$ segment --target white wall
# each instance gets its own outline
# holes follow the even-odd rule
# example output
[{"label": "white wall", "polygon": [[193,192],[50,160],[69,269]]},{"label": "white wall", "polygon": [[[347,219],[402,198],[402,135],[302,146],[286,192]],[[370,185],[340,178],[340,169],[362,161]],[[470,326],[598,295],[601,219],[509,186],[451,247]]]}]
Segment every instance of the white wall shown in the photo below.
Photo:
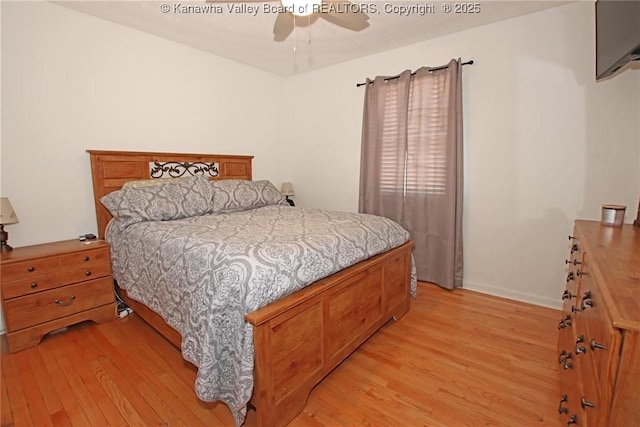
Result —
[{"label": "white wall", "polygon": [[475,60],[475,65],[463,67],[466,190],[464,212],[465,264],[464,287],[559,308],[559,297],[564,286],[565,265],[563,261],[568,253],[568,236],[575,218],[599,220],[602,203],[615,203],[628,205],[627,222],[631,222],[640,194],[640,131],[637,124],[640,116],[640,71],[627,71],[608,81],[596,83],[594,77],[594,19],[592,2],[579,2],[424,42],[291,78],[287,85],[287,102],[293,105],[288,116],[288,145],[291,151],[292,176],[299,205],[342,210],[357,210],[361,123],[364,88],[355,84],[375,75],[395,75],[405,69],[415,69],[421,66],[446,64],[452,57]]},{"label": "white wall", "polygon": [[12,246],[20,246],[72,238],[81,234],[97,232],[93,200],[88,149],[99,149],[237,154],[254,154],[254,178],[281,181],[279,159],[274,150],[277,139],[277,113],[284,79],[240,64],[46,2],[2,2],[2,196],[9,196],[21,222],[7,227]]}]

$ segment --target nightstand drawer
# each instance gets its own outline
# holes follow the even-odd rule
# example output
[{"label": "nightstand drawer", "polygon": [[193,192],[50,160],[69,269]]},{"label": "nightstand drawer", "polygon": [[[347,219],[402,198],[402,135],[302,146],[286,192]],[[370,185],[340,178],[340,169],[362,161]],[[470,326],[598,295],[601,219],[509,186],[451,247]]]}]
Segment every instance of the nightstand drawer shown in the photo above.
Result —
[{"label": "nightstand drawer", "polygon": [[74,267],[83,268],[81,267],[89,268],[89,266],[100,265],[105,265],[108,267],[110,264],[110,253],[108,248],[99,248],[101,249],[90,250],[83,252],[78,252],[59,257],[63,268],[69,268]]},{"label": "nightstand drawer", "polygon": [[69,284],[111,275],[110,263],[101,262],[103,263],[89,263],[85,266],[49,275],[45,275],[6,283],[2,284],[3,299],[9,299],[48,290]]},{"label": "nightstand drawer", "polygon": [[11,332],[70,315],[102,305],[114,302],[112,277],[103,278],[54,289],[5,301],[4,307],[7,331]]},{"label": "nightstand drawer", "polygon": [[50,257],[30,260],[24,262],[14,263],[10,265],[3,266],[2,273],[2,283],[18,280],[38,277],[54,273],[60,266],[60,261],[59,257]]},{"label": "nightstand drawer", "polygon": [[110,256],[108,248],[103,247],[98,249],[82,251],[69,254],[44,258],[37,258],[32,260],[14,263],[3,266],[2,275],[2,283],[6,283],[19,280],[31,280],[37,277],[46,276],[75,269],[91,269],[101,265],[110,275]]},{"label": "nightstand drawer", "polygon": [[43,291],[66,285],[68,284],[54,275],[45,276],[47,275],[10,282],[2,284],[2,294],[4,299],[9,299]]},{"label": "nightstand drawer", "polygon": [[56,275],[60,281],[67,283],[74,283],[82,281],[89,280],[111,275],[111,267],[109,262],[103,262],[99,263],[87,263],[86,265],[78,266],[62,266],[62,271],[57,274]]}]

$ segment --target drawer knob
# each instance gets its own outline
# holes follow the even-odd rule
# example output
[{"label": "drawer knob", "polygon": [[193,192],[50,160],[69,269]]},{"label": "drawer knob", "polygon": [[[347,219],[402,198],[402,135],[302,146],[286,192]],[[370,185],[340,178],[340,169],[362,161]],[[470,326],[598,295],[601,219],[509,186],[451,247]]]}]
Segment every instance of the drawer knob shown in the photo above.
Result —
[{"label": "drawer knob", "polygon": [[92,272],[91,274],[91,271],[86,271],[85,274],[87,276],[91,276]]},{"label": "drawer knob", "polygon": [[568,413],[568,409],[567,408],[563,406],[563,403],[567,402],[568,398],[569,397],[565,394],[561,397],[560,401],[559,408],[558,410],[559,414],[564,414]]},{"label": "drawer knob", "polygon": [[591,408],[595,407],[595,404],[586,400],[583,396],[581,399],[581,405],[583,409],[588,408],[586,407],[591,407]]},{"label": "drawer knob", "polygon": [[577,260],[569,261],[571,260],[565,260],[565,264],[568,264],[579,265],[583,263]]},{"label": "drawer knob", "polygon": [[579,343],[585,342],[584,341],[584,335],[580,334],[582,335],[578,335],[576,340],[576,344]]},{"label": "drawer knob", "polygon": [[565,362],[564,366],[563,364],[563,369],[567,370],[568,369],[572,369],[573,367],[572,363],[568,362]]},{"label": "drawer knob", "polygon": [[32,282],[30,285],[31,289],[36,289],[38,285],[36,282]]},{"label": "drawer knob", "polygon": [[586,274],[586,272],[585,274],[582,270],[578,269],[576,273],[577,276],[581,277]]},{"label": "drawer knob", "polygon": [[558,325],[558,329],[563,329],[572,325],[572,320],[571,315],[568,315],[560,321]]},{"label": "drawer knob", "polygon": [[85,256],[84,259],[85,263],[86,262],[90,260],[90,257],[89,256]]},{"label": "drawer knob", "polygon": [[559,363],[561,364],[567,361],[567,359],[571,359],[573,356],[574,355],[570,352],[568,353],[564,350],[560,353],[559,358]]},{"label": "drawer knob", "polygon": [[564,290],[562,296],[562,300],[571,299],[576,297],[576,295],[572,294],[571,294],[569,290]]},{"label": "drawer knob", "polygon": [[573,254],[573,253],[578,251],[579,249],[577,244],[573,244],[571,248],[571,249],[570,253]]},{"label": "drawer knob", "polygon": [[64,301],[57,299],[54,301],[56,305],[63,306],[68,306],[72,304],[72,303],[75,299],[76,298],[75,295],[71,295],[67,301]]},{"label": "drawer knob", "polygon": [[569,235],[568,238],[568,240],[574,240],[577,239],[573,236]]},{"label": "drawer knob", "polygon": [[33,272],[35,271],[35,267],[33,266],[29,266],[28,268],[28,272]]},{"label": "drawer knob", "polygon": [[586,347],[584,346],[576,345],[574,350],[576,354],[577,355],[582,353],[586,353]]},{"label": "drawer knob", "polygon": [[569,272],[567,275],[566,281],[567,283],[573,280],[575,280],[575,276],[573,272]]},{"label": "drawer knob", "polygon": [[590,340],[590,346],[592,350],[599,349],[606,349],[606,347],[602,344],[597,342],[595,338]]},{"label": "drawer knob", "polygon": [[583,299],[581,303],[581,309],[583,310],[587,310],[585,309],[589,308],[593,307],[593,301],[590,299]]},{"label": "drawer knob", "polygon": [[566,425],[568,426],[572,424],[577,424],[577,416],[575,415],[571,415]]}]

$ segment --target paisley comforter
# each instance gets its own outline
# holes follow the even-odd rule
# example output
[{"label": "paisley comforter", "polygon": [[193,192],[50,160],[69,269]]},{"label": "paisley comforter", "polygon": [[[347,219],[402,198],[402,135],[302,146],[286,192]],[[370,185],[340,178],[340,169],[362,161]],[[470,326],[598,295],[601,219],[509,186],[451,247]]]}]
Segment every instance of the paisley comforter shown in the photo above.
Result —
[{"label": "paisley comforter", "polygon": [[[198,367],[195,389],[198,397],[205,401],[223,401],[230,407],[237,425],[243,424],[247,404],[252,394],[254,354],[252,328],[244,319],[244,315],[349,266],[403,244],[409,239],[409,233],[392,220],[372,215],[305,209],[286,206],[268,206],[237,212],[197,216],[171,221],[147,221],[126,225],[114,219],[107,231],[107,239],[110,243],[114,277],[131,298],[140,301],[163,317],[182,337],[181,350],[184,358]],[[415,296],[415,279],[411,289]]]}]

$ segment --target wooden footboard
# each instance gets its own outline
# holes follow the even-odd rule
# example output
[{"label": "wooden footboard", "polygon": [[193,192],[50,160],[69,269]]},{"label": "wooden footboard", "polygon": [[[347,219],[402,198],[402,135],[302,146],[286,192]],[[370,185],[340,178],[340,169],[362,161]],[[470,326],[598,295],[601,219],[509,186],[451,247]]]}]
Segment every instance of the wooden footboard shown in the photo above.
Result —
[{"label": "wooden footboard", "polygon": [[400,247],[344,270],[290,296],[244,316],[254,327],[255,363],[254,391],[252,402],[255,407],[259,427],[287,425],[304,408],[309,394],[315,385],[391,318],[398,319],[410,309],[410,270],[412,241]]},{"label": "wooden footboard", "polygon": [[[390,319],[400,319],[410,307],[411,257],[413,242],[408,243],[343,270],[293,294],[244,316],[254,326],[255,361],[254,376],[254,391],[251,403],[256,409],[257,426],[262,427],[283,426],[289,423],[304,407],[310,392],[320,381]],[[121,292],[122,299],[142,318],[180,349],[181,341],[179,333],[166,324],[162,318],[144,305],[127,297],[126,292]]]}]

